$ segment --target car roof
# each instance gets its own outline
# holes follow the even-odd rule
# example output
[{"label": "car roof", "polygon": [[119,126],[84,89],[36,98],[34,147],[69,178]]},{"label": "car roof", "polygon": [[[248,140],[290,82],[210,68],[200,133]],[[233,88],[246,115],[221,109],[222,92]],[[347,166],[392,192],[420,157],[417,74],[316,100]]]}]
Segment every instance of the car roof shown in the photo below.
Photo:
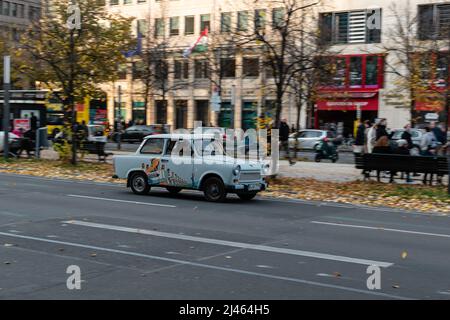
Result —
[{"label": "car roof", "polygon": [[184,139],[198,139],[213,138],[216,136],[212,134],[156,134],[158,135],[154,135],[148,136],[144,138],[145,140],[150,139],[158,139],[156,138],[163,139],[179,139],[177,140]]}]

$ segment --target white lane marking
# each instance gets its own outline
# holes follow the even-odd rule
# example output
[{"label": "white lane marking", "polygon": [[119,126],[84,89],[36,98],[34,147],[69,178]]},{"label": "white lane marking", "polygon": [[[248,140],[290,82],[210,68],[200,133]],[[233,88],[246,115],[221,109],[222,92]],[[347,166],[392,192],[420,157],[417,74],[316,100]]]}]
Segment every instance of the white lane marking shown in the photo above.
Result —
[{"label": "white lane marking", "polygon": [[365,229],[376,230],[393,232],[404,233],[420,235],[424,235],[438,237],[450,238],[450,235],[446,234],[440,234],[434,233],[422,232],[407,230],[397,229],[378,227],[374,227],[359,225],[343,224],[339,223],[335,223],[318,221],[311,221],[311,223],[316,224],[328,225],[335,226],[353,228]]},{"label": "white lane marking", "polygon": [[72,220],[70,221],[62,221],[62,223],[103,229],[133,233],[148,235],[173,239],[198,242],[225,246],[269,252],[294,255],[322,259],[344,262],[365,265],[375,265],[386,268],[392,266],[393,263],[354,258],[321,253],[283,248],[273,247],[262,245],[229,241],[185,235],[169,233],[157,231],[141,229],[95,223],[83,221]]},{"label": "white lane marking", "polygon": [[226,267],[222,267],[218,266],[194,262],[163,257],[144,254],[135,252],[131,252],[115,249],[101,247],[69,242],[41,238],[0,232],[0,236],[10,237],[43,242],[87,249],[107,252],[156,260],[191,266],[217,270],[266,278],[276,280],[280,280],[297,283],[334,289],[377,296],[394,299],[408,300],[412,300],[412,298],[405,297],[378,292],[371,291],[336,285],[329,284],[289,277],[272,275],[271,274],[261,273]]},{"label": "white lane marking", "polygon": [[80,198],[94,200],[98,200],[116,202],[127,203],[140,205],[155,206],[172,208],[176,208],[176,206],[172,205],[153,203],[144,202],[132,201],[124,200],[107,198],[95,197],[80,195],[75,195],[69,194],[66,196],[71,197]]}]

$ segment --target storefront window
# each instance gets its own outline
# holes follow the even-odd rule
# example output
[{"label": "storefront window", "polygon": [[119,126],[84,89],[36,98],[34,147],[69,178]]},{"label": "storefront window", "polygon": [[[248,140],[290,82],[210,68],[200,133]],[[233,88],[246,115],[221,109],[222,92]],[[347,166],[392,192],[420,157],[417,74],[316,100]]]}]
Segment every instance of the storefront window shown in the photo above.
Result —
[{"label": "storefront window", "polygon": [[368,86],[376,86],[378,83],[378,56],[368,56],[366,60],[366,80],[365,84]]},{"label": "storefront window", "polygon": [[361,87],[363,83],[362,74],[362,57],[351,57],[350,60],[350,65],[349,82],[351,87]]}]

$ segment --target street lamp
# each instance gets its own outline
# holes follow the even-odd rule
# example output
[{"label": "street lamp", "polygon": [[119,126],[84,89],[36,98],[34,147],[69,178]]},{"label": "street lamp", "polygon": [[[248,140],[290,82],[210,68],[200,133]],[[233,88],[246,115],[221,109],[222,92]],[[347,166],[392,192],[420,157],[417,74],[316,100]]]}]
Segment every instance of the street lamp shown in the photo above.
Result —
[{"label": "street lamp", "polygon": [[122,123],[122,115],[121,111],[122,99],[122,89],[120,85],[118,87],[118,113],[117,136],[117,149],[120,150],[121,150],[121,141]]}]

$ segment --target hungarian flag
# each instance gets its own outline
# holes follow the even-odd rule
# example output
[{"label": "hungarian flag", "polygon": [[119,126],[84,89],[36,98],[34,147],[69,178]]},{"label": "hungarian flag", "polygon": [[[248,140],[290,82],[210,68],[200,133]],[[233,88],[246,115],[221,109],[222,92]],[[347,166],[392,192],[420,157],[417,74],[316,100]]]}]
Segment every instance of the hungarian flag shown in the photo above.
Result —
[{"label": "hungarian flag", "polygon": [[208,40],[208,28],[204,28],[206,29],[201,33],[199,37],[194,44],[184,50],[183,57],[185,58],[189,57],[192,52],[203,52],[207,50]]}]

